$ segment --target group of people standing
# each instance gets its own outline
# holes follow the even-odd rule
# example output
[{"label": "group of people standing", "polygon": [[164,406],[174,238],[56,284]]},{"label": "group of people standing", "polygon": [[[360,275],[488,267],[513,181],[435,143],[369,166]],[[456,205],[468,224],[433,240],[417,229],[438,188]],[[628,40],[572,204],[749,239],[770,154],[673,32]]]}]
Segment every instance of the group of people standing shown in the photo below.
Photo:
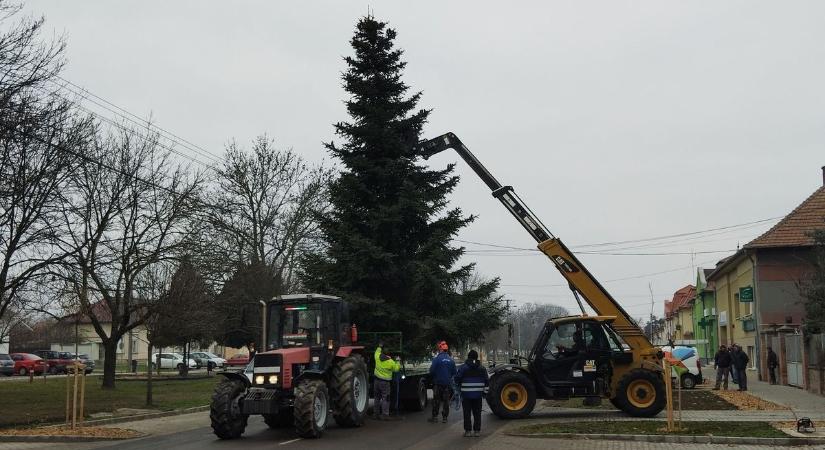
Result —
[{"label": "group of people standing", "polygon": [[[433,382],[433,402],[432,415],[427,421],[437,424],[440,411],[443,423],[447,423],[448,419],[451,399],[456,395],[460,395],[464,418],[464,437],[480,437],[482,400],[488,384],[488,375],[486,370],[481,364],[478,354],[475,350],[470,350],[464,363],[457,368],[445,341],[440,341],[437,346],[438,352],[432,360],[429,373]],[[390,384],[394,374],[400,370],[400,365],[397,357],[394,359],[383,352],[383,343],[379,343],[374,354],[375,367],[373,392],[375,397],[374,408],[374,417],[378,420],[399,420],[398,416],[389,415]],[[453,386],[457,386],[459,393],[453,392]]]},{"label": "group of people standing", "polygon": [[733,382],[739,386],[738,391],[747,391],[747,375],[746,371],[749,361],[749,357],[745,351],[738,345],[732,343],[729,348],[723,344],[716,353],[714,357],[714,367],[716,370],[716,382],[713,390],[719,390],[722,386],[726,391],[728,387],[729,374]]},{"label": "group of people standing", "polygon": [[489,381],[487,371],[481,364],[478,354],[475,350],[470,350],[464,363],[458,369],[449,351],[448,345],[444,340],[437,344],[438,354],[431,360],[430,373],[433,383],[434,396],[433,401],[432,416],[427,420],[432,423],[437,423],[440,410],[442,424],[448,421],[450,401],[453,396],[459,394],[453,392],[453,384],[459,389],[464,419],[464,437],[480,437],[482,400]]}]

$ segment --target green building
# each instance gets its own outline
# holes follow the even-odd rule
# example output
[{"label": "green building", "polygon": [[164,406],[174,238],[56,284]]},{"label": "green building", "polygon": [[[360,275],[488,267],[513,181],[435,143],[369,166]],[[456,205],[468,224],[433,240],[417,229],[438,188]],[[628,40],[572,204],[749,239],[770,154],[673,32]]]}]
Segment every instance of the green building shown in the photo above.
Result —
[{"label": "green building", "polygon": [[713,270],[700,268],[697,270],[696,291],[696,296],[693,302],[693,327],[697,350],[700,356],[706,363],[712,359],[718,346],[718,329],[716,317],[716,310],[715,293],[712,286],[708,286],[706,278]]}]

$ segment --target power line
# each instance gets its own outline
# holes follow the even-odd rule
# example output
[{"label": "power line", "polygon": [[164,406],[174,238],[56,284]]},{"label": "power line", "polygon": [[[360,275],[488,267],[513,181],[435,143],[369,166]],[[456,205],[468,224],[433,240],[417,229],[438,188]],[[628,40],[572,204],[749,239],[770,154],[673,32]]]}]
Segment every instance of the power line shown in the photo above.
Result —
[{"label": "power line", "polygon": [[[689,252],[657,252],[639,253],[617,252],[580,251],[575,253],[582,254],[608,256],[659,256],[682,255],[707,254],[724,253],[731,253],[736,251],[736,249],[731,249],[729,250],[697,251]],[[468,250],[463,253],[481,256],[532,256],[545,255],[537,250],[537,251],[530,253],[492,253],[472,250]]]}]

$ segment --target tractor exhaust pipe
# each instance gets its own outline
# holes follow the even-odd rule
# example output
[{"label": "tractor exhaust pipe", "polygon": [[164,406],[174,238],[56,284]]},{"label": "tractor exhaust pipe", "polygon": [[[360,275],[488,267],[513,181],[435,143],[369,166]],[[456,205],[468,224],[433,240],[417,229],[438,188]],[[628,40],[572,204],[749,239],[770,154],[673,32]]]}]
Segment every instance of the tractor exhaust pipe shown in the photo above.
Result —
[{"label": "tractor exhaust pipe", "polygon": [[268,351],[267,344],[267,303],[262,300],[258,300],[261,305],[262,328],[261,345],[257,347],[260,348],[264,351]]}]

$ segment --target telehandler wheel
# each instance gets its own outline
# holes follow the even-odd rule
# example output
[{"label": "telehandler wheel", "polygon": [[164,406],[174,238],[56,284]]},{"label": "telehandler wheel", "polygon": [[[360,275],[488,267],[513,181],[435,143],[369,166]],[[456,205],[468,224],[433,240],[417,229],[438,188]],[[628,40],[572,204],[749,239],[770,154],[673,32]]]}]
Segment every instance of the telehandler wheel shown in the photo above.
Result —
[{"label": "telehandler wheel", "polygon": [[246,389],[245,385],[241,381],[233,380],[224,380],[217,385],[214,392],[210,406],[210,414],[211,424],[214,434],[221,439],[233,439],[242,435],[247,425],[248,420],[248,416],[241,413],[239,402]]},{"label": "telehandler wheel", "polygon": [[536,400],[536,393],[534,385],[528,376],[520,372],[507,371],[492,377],[487,402],[494,414],[503,419],[519,419],[528,416],[534,408]]},{"label": "telehandler wheel", "polygon": [[317,438],[321,436],[326,427],[330,402],[329,401],[328,389],[322,380],[302,380],[295,390],[295,397],[293,411],[296,432],[300,437],[307,438]]},{"label": "telehandler wheel", "polygon": [[656,415],[666,407],[666,400],[665,387],[660,373],[642,369],[634,369],[623,376],[619,381],[616,397],[610,400],[623,411],[635,417],[650,417]]},{"label": "telehandler wheel", "polygon": [[280,410],[278,414],[262,414],[265,422],[269,428],[284,428],[293,426],[294,422],[293,410],[284,408]]},{"label": "telehandler wheel", "polygon": [[367,366],[360,354],[353,354],[337,363],[333,368],[330,387],[333,395],[334,408],[333,415],[336,422],[339,426],[356,427],[363,425],[368,401],[368,387]]},{"label": "telehandler wheel", "polygon": [[419,378],[416,389],[416,397],[412,398],[402,399],[402,404],[405,410],[412,411],[423,411],[426,407],[428,402],[427,389],[426,383],[425,383],[423,378]]}]

